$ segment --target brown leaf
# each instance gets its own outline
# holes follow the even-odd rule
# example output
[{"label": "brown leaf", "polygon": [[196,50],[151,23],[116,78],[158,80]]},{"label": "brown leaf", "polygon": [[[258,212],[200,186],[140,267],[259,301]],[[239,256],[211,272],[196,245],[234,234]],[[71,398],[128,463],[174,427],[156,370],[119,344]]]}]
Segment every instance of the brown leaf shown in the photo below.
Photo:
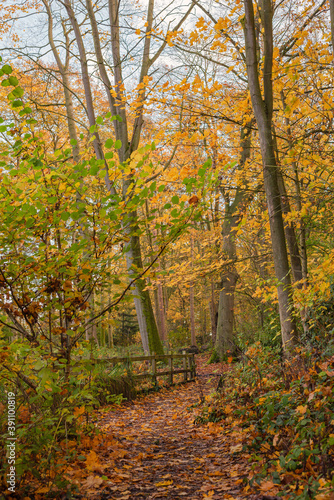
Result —
[{"label": "brown leaf", "polygon": [[83,485],[85,488],[94,489],[99,488],[102,483],[103,483],[103,479],[102,478],[98,476],[91,475],[87,477],[86,481],[84,481]]},{"label": "brown leaf", "polygon": [[243,447],[244,446],[240,443],[238,444],[230,447],[230,452],[232,453],[241,452]]},{"label": "brown leaf", "polygon": [[199,200],[199,198],[195,195],[193,195],[188,201],[189,204],[192,205],[197,205]]},{"label": "brown leaf", "polygon": [[260,489],[261,491],[266,492],[276,487],[276,486],[273,482],[269,480],[270,481],[266,481],[261,484]]}]

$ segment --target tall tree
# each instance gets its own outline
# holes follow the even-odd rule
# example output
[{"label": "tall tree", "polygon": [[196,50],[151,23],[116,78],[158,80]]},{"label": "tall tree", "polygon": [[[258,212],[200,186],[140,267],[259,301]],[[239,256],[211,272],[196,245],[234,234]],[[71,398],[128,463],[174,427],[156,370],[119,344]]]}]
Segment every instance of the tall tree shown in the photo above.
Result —
[{"label": "tall tree", "polygon": [[284,229],[281,201],[279,188],[272,130],[273,100],[272,72],[273,66],[273,26],[272,21],[273,13],[271,0],[261,0],[259,12],[264,31],[263,36],[263,55],[264,59],[262,71],[263,97],[261,90],[256,35],[256,29],[253,4],[252,0],[244,0],[245,16],[243,20],[245,43],[247,74],[252,105],[258,128],[263,166],[264,182],[269,216],[272,244],[275,272],[278,283],[277,287],[283,348],[286,354],[293,351],[297,338],[296,326],[293,316],[293,303],[291,289],[290,269],[288,259]]},{"label": "tall tree", "polygon": [[[156,61],[167,45],[167,38],[163,40],[152,55],[151,51],[152,35],[154,28],[154,0],[150,0],[147,7],[146,28],[143,44],[143,51],[140,64],[138,88],[136,100],[136,111],[131,135],[128,114],[126,108],[126,95],[123,74],[123,58],[121,53],[122,35],[120,17],[119,3],[114,0],[109,0],[108,6],[109,14],[110,43],[108,44],[112,55],[112,61],[113,85],[103,55],[99,25],[96,18],[96,6],[90,0],[86,0],[85,8],[90,25],[94,48],[94,53],[100,77],[105,89],[110,111],[113,116],[118,115],[119,119],[113,121],[115,138],[119,144],[118,153],[120,165],[126,165],[132,155],[139,147],[143,125],[143,119],[146,96],[146,87],[150,68]],[[145,279],[139,279],[133,287],[133,294],[144,350],[162,353],[162,345],[159,337],[149,293],[146,289]],[[94,127],[96,120],[91,82],[89,73],[88,60],[84,37],[82,33],[82,24],[78,19],[73,6],[69,0],[65,0],[64,5],[75,36],[81,68],[82,80],[85,92],[87,113],[90,127]],[[126,255],[126,259],[130,280],[143,268],[142,254],[137,224],[137,214],[134,210],[128,217],[124,230],[128,234],[129,240]],[[104,162],[106,185],[112,195],[115,194],[115,186],[111,184],[108,172],[108,164],[105,160],[99,133],[95,128],[93,141],[96,157]],[[123,175],[122,186],[122,195],[126,204],[135,181],[133,173]],[[178,31],[188,16],[193,7],[193,2],[174,27],[172,31]],[[52,48],[62,75],[66,75],[54,48]],[[52,22],[48,5],[44,0],[49,18],[49,27]]]},{"label": "tall tree", "polygon": [[[226,262],[223,268],[221,278],[221,289],[219,297],[218,312],[217,330],[215,346],[218,354],[221,358],[225,355],[228,350],[233,351],[235,343],[234,340],[234,318],[235,314],[234,310],[235,290],[238,279],[238,273],[235,264],[237,259],[236,238],[236,230],[242,216],[242,213],[249,202],[251,198],[249,191],[238,186],[233,200],[231,203],[229,196],[225,194],[225,212],[222,227],[222,237],[223,239],[222,248]],[[239,168],[243,169],[251,153],[251,131],[252,121],[242,128],[240,141],[241,149],[241,153],[239,163]]]}]

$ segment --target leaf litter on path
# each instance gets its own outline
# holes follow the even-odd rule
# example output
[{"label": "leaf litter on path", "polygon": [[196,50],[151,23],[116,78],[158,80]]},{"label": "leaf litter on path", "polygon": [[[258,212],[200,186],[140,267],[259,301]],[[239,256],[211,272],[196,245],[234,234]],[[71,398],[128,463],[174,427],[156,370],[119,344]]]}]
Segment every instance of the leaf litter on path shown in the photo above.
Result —
[{"label": "leaf litter on path", "polygon": [[214,422],[199,426],[194,422],[201,409],[200,403],[217,385],[217,379],[214,375],[212,365],[207,365],[205,356],[198,356],[197,361],[199,376],[196,381],[157,392],[99,413],[98,425],[106,436],[113,437],[108,445],[92,451],[86,461],[86,468],[81,470],[81,475],[86,473],[87,477],[77,482],[83,499],[147,500],[154,499],[227,499],[274,499],[277,492],[276,485],[272,485],[266,495],[255,494],[246,483],[246,478],[252,476],[251,465],[248,461],[249,455],[242,452],[243,431],[232,423]]}]

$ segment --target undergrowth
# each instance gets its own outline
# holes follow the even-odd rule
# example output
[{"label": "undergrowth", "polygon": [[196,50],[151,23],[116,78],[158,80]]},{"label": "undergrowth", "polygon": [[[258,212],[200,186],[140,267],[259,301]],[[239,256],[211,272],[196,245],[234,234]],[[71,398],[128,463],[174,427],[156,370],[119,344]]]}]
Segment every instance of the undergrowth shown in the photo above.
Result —
[{"label": "undergrowth", "polygon": [[250,486],[259,486],[262,492],[269,492],[286,498],[302,500],[310,499],[325,500],[333,497],[327,496],[334,488],[334,341],[330,340],[321,349],[315,344],[299,347],[294,358],[283,362],[279,348],[262,347],[259,341],[247,349],[240,362],[229,366],[229,370],[225,372],[221,390],[210,398],[195,421],[199,423],[225,421],[231,432],[239,431],[244,453],[252,464],[253,472],[249,480]]}]

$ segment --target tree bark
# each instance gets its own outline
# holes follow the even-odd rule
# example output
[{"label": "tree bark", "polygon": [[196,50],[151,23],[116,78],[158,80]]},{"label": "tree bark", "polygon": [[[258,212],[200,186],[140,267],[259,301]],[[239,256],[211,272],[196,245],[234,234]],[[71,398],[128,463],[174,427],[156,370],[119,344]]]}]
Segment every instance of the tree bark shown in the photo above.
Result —
[{"label": "tree bark", "polygon": [[[291,268],[293,280],[299,288],[303,285],[301,281],[303,279],[302,266],[297,239],[295,232],[295,228],[293,222],[284,222],[286,240],[289,252],[291,264]],[[282,173],[279,167],[277,169],[277,178],[281,199],[282,213],[287,216],[291,211],[289,199],[286,189]]]},{"label": "tree bark", "polygon": [[331,33],[332,51],[333,59],[334,57],[334,0],[329,0],[330,6],[330,17]]},{"label": "tree bark", "polygon": [[167,331],[166,326],[165,311],[163,295],[163,287],[161,282],[159,280],[158,287],[158,307],[159,311],[160,333],[160,337],[162,342],[166,342],[167,338]]},{"label": "tree bark", "polygon": [[[240,220],[241,212],[250,199],[249,192],[242,190],[238,186],[234,200],[231,204],[227,195],[225,198],[225,215],[222,229],[223,243],[223,250],[227,263],[224,267],[221,279],[221,289],[219,297],[217,329],[215,347],[220,358],[224,357],[228,351],[234,351],[234,302],[235,290],[238,278],[238,274],[235,265],[237,255],[235,237],[235,230]],[[240,143],[241,146],[240,167],[243,167],[250,156],[251,136],[251,123],[242,129]]]},{"label": "tree bark", "polygon": [[[64,0],[64,5],[66,9],[75,37],[79,52],[81,69],[81,73],[85,96],[88,120],[91,127],[96,125],[96,120],[92,93],[88,68],[88,63],[84,43],[78,22],[69,0]],[[99,160],[103,160],[106,172],[105,177],[105,182],[109,191],[112,190],[109,178],[108,165],[105,160],[103,151],[98,131],[94,131],[95,138],[93,142],[96,158]]]},{"label": "tree bark", "polygon": [[[196,345],[196,339],[195,322],[195,318],[194,297],[194,285],[192,281],[190,284],[189,292],[190,310],[190,319],[191,341],[191,345]],[[193,239],[193,235],[191,235],[190,238],[190,244],[191,256],[190,254],[191,261],[191,265],[193,265],[194,244]]]},{"label": "tree bark", "polygon": [[53,18],[50,6],[47,0],[42,0],[46,10],[48,18],[48,34],[49,42],[61,76],[65,100],[65,104],[68,128],[70,140],[76,144],[72,144],[72,150],[74,162],[78,164],[80,157],[79,144],[75,122],[73,101],[69,81],[69,71],[70,52],[68,34],[64,25],[63,28],[66,44],[66,59],[64,65],[62,62],[55,44],[53,34]]},{"label": "tree bark", "polygon": [[[302,277],[305,284],[307,284],[308,276],[307,250],[306,243],[306,233],[304,221],[301,217],[299,222],[300,226],[300,234],[299,238],[300,248],[300,256],[302,272]],[[294,180],[296,193],[296,203],[298,211],[301,212],[302,208],[301,196],[299,176],[298,169],[298,165],[296,161],[292,161],[292,165],[295,176]],[[285,121],[287,129],[289,151],[292,149],[292,135],[290,123],[290,119],[286,116]],[[285,92],[281,91],[281,97],[283,108],[285,110],[286,105],[284,93]]]},{"label": "tree bark", "polygon": [[244,27],[247,73],[252,105],[258,127],[263,165],[264,183],[269,216],[275,273],[278,283],[277,287],[283,349],[286,355],[293,352],[297,337],[295,322],[293,316],[293,304],[291,290],[291,282],[284,229],[277,175],[277,166],[275,157],[272,130],[273,95],[272,80],[273,43],[272,22],[272,7],[271,0],[261,0],[261,19],[264,30],[264,51],[263,78],[264,100],[262,97],[258,72],[258,63],[256,53],[256,43],[253,5],[252,0],[244,0],[245,14]]},{"label": "tree bark", "polygon": [[214,346],[216,342],[217,326],[217,311],[215,295],[215,283],[213,278],[211,278],[211,283],[210,281],[211,289],[210,310],[211,323],[212,343]]}]

